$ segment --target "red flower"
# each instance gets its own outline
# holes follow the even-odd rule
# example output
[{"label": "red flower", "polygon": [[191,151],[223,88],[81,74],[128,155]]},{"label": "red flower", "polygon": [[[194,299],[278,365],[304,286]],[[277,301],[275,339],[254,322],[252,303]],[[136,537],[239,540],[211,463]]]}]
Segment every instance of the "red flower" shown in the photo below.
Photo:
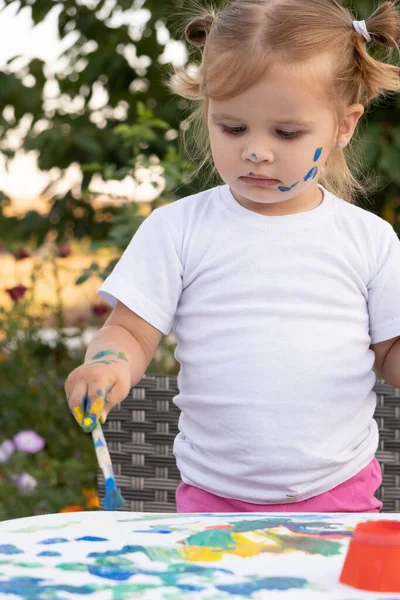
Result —
[{"label": "red flower", "polygon": [[9,288],[5,290],[9,295],[13,301],[17,301],[24,297],[25,294],[28,288],[27,288],[23,285],[19,285],[12,288]]},{"label": "red flower", "polygon": [[106,304],[98,304],[92,306],[92,310],[93,314],[100,317],[105,315],[109,313],[110,309],[108,305]]},{"label": "red flower", "polygon": [[59,246],[58,246],[56,250],[56,256],[60,258],[65,258],[69,256],[72,252],[71,247],[67,244],[63,244]]},{"label": "red flower", "polygon": [[13,254],[14,258],[18,261],[23,260],[29,257],[30,257],[30,255],[28,251],[26,249],[22,248],[18,248]]}]

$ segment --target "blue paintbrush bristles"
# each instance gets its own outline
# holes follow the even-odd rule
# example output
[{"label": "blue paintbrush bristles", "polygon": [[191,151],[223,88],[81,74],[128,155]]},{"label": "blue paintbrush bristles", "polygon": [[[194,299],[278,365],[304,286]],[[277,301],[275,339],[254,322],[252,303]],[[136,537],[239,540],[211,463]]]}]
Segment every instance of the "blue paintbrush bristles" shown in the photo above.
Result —
[{"label": "blue paintbrush bristles", "polygon": [[120,491],[116,485],[115,479],[111,478],[106,480],[105,487],[105,495],[103,505],[104,510],[115,510],[124,506],[126,503]]},{"label": "blue paintbrush bristles", "polygon": [[105,495],[103,503],[104,510],[115,510],[124,506],[126,502],[116,484],[115,478],[110,455],[108,450],[107,445],[100,423],[97,423],[92,433],[93,440],[97,458],[105,480]]}]

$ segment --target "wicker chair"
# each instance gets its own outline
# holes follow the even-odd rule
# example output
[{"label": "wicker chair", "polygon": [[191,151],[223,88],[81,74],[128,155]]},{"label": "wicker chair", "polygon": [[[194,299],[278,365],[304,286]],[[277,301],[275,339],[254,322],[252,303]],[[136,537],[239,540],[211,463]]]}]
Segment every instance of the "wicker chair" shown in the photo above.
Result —
[{"label": "wicker chair", "polygon": [[[175,512],[175,491],[180,479],[172,449],[174,439],[178,431],[179,410],[171,400],[178,393],[177,378],[171,376],[147,375],[132,389],[129,395],[119,406],[114,408],[104,426],[104,431],[112,457],[117,483],[127,501],[123,510],[142,512]],[[378,381],[375,387],[377,395],[377,407],[375,415],[380,431],[380,443],[377,457],[383,470],[383,482],[378,494],[384,505],[383,512],[400,512],[400,390],[394,388],[383,381]],[[99,470],[98,477],[100,498],[104,496],[104,478]]]}]

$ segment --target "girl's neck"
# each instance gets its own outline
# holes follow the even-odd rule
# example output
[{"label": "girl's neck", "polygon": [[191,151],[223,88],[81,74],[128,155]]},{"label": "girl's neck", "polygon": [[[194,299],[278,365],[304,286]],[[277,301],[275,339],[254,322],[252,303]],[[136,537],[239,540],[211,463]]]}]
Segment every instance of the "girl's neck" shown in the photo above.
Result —
[{"label": "girl's neck", "polygon": [[249,210],[265,216],[281,216],[295,214],[310,211],[315,209],[323,202],[324,196],[323,190],[316,185],[311,187],[303,193],[289,200],[282,202],[270,204],[266,203],[260,203],[249,200],[238,194],[230,188],[232,194],[238,203]]}]

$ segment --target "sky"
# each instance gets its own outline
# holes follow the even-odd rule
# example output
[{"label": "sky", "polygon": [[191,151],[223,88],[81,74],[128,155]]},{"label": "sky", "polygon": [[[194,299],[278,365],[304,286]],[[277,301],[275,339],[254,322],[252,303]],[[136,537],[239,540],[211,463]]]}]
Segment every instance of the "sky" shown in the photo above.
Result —
[{"label": "sky", "polygon": [[[56,26],[58,10],[57,5],[38,26],[34,27],[28,6],[17,13],[17,3],[14,2],[6,8],[4,1],[0,0],[0,70],[4,69],[8,59],[21,55],[20,66],[34,56],[45,61],[50,72],[56,70],[59,65],[58,57],[61,51],[73,44],[74,37],[73,33],[60,43]],[[29,209],[47,184],[58,175],[55,171],[50,175],[39,172],[36,166],[36,158],[33,154],[25,155],[21,151],[6,171],[3,158],[0,154],[0,190],[12,197],[18,211]],[[154,188],[141,170],[140,190],[132,179],[103,187],[97,182],[95,190],[126,195],[134,199],[150,199],[148,193],[154,193]],[[166,45],[162,61],[180,64],[186,59],[183,45],[170,39],[167,30],[159,28],[159,38]],[[134,20],[139,26],[147,20],[148,10],[136,10]],[[79,170],[72,167],[67,175],[67,183],[79,179]],[[132,24],[132,14],[125,13],[118,18],[122,21],[127,18]],[[14,149],[19,146],[18,136],[13,136]]]}]

